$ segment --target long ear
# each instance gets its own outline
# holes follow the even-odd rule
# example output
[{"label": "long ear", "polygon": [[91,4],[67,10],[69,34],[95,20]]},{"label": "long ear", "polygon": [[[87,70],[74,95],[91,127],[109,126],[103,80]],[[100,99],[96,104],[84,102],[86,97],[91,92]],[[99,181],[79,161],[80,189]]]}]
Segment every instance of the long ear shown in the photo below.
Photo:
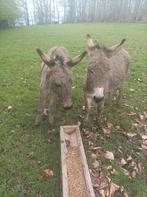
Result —
[{"label": "long ear", "polygon": [[87,34],[87,46],[89,50],[92,50],[94,47],[95,46],[91,36],[90,34]]},{"label": "long ear", "polygon": [[88,51],[84,51],[83,53],[75,57],[68,62],[67,63],[68,65],[72,67],[73,66],[74,66],[79,63],[80,63],[82,59],[86,56],[87,52]]},{"label": "long ear", "polygon": [[54,65],[55,64],[53,60],[50,59],[48,55],[44,53],[41,49],[37,48],[39,49],[36,49],[37,52],[41,58],[44,63],[50,67]]},{"label": "long ear", "polygon": [[120,43],[113,46],[109,48],[107,48],[105,49],[107,57],[109,57],[109,58],[116,54],[118,52],[122,49],[122,46],[126,40],[127,39],[122,39],[122,41]]}]

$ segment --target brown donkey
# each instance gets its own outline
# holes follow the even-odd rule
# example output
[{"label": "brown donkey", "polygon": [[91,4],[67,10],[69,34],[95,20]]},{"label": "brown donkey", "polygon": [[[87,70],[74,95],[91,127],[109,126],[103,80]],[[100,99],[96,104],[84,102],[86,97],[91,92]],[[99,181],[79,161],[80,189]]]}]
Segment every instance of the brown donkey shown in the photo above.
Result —
[{"label": "brown donkey", "polygon": [[43,53],[40,49],[37,49],[37,51],[43,61],[41,65],[41,71],[40,94],[38,112],[37,117],[36,115],[35,125],[38,125],[42,118],[45,107],[46,100],[46,96],[49,94],[50,98],[49,113],[49,118],[48,122],[50,126],[53,124],[54,116],[56,109],[57,99],[59,98],[63,104],[64,109],[70,109],[72,106],[72,97],[71,93],[72,87],[72,83],[71,68],[75,65],[79,63],[84,58],[87,53],[86,51],[84,52],[80,55],[72,59],[70,57],[67,49],[62,46],[59,47],[57,47],[51,48],[47,54]]},{"label": "brown donkey", "polygon": [[125,39],[123,39],[120,43],[115,45],[110,48],[107,48],[98,44],[95,45],[90,35],[87,35],[87,46],[90,58],[90,63],[88,67],[87,76],[84,86],[85,99],[86,103],[87,118],[88,120],[88,116],[91,106],[93,100],[97,105],[97,112],[98,116],[97,117],[99,121],[100,117],[105,101],[111,102],[110,101],[113,93],[117,90],[119,91],[119,94],[117,99],[117,103],[120,104],[122,100],[124,88],[124,85],[126,78],[130,61],[130,57],[128,53],[122,47],[122,46],[125,41]]}]

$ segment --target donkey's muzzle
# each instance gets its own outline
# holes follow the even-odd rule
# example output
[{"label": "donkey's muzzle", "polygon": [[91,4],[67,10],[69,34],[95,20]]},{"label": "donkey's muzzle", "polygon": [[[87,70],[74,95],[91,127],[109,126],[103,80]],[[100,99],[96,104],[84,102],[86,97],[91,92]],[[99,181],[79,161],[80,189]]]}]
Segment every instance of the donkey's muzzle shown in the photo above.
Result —
[{"label": "donkey's muzzle", "polygon": [[72,100],[71,99],[67,99],[67,100],[64,104],[64,109],[71,109],[73,105],[72,102]]},{"label": "donkey's muzzle", "polygon": [[98,97],[94,96],[94,101],[97,103],[101,102],[104,98],[105,97]]}]

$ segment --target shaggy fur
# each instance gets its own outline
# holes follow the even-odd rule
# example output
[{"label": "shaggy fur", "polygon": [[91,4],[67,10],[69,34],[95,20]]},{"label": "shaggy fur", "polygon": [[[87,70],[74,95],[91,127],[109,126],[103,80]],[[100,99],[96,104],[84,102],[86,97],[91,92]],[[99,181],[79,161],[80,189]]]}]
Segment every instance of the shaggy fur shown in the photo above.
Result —
[{"label": "shaggy fur", "polygon": [[37,117],[36,115],[35,125],[38,125],[42,118],[44,112],[46,101],[46,97],[49,93],[50,98],[49,113],[49,125],[52,125],[54,119],[54,115],[56,110],[57,98],[59,98],[65,108],[67,109],[72,107],[72,97],[71,93],[72,85],[72,80],[71,67],[77,64],[83,59],[86,54],[86,52],[84,52],[80,55],[72,59],[70,57],[67,49],[61,46],[62,47],[57,47],[51,48],[47,54],[43,53],[40,49],[36,49],[43,61],[41,65],[41,74],[40,79],[41,77],[40,86],[40,94],[38,112]]},{"label": "shaggy fur", "polygon": [[84,88],[86,104],[87,114],[87,119],[88,117],[89,111],[91,107],[91,104],[95,97],[95,92],[96,88],[103,88],[104,90],[104,98],[99,98],[100,102],[96,102],[97,104],[98,119],[99,119],[101,114],[104,103],[107,99],[110,103],[110,100],[114,91],[119,90],[119,95],[117,101],[118,104],[120,104],[122,99],[124,87],[124,85],[129,66],[130,61],[130,57],[128,53],[121,47],[122,45],[125,41],[125,39],[122,40],[120,44],[114,45],[113,47],[106,49],[108,48],[98,45],[95,46],[90,35],[88,35],[87,44],[88,49],[90,58],[90,63],[88,67],[86,82],[85,83]]}]

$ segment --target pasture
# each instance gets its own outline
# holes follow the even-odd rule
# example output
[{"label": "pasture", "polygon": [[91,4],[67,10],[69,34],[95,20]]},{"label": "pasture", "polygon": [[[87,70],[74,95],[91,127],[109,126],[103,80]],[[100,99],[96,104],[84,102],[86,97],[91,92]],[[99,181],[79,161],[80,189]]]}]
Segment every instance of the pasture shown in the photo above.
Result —
[{"label": "pasture", "polygon": [[[144,168],[142,172],[133,178],[130,178],[124,174],[122,170],[115,160],[111,162],[102,157],[102,165],[111,165],[119,172],[111,178],[116,183],[123,186],[130,196],[137,197],[147,197],[147,166],[146,159],[142,151],[138,148],[141,142],[137,139],[134,143],[127,138],[123,133],[132,132],[141,132],[144,128],[132,126],[140,114],[147,110],[147,33],[147,26],[143,24],[77,24],[37,26],[26,27],[4,30],[0,30],[0,196],[10,197],[15,196],[61,197],[61,191],[60,151],[59,136],[59,125],[65,125],[76,124],[78,120],[84,101],[82,86],[89,60],[87,56],[81,63],[73,68],[73,108],[66,112],[59,103],[57,107],[57,112],[55,118],[55,124],[49,139],[48,135],[47,116],[36,129],[32,126],[37,112],[39,92],[40,58],[36,52],[36,48],[40,48],[45,51],[54,46],[61,44],[68,48],[72,57],[85,50],[86,42],[86,34],[91,33],[97,41],[107,46],[110,46],[119,42],[122,38],[126,38],[127,40],[124,46],[132,57],[128,79],[125,88],[125,95],[123,107],[118,108],[113,101],[111,106],[105,107],[103,124],[104,128],[107,122],[112,123],[114,127],[109,138],[105,138],[102,129],[97,131],[98,135],[94,140],[103,150],[115,152],[117,158],[127,158],[130,154],[135,161],[139,161],[143,164]],[[55,175],[49,179],[43,176],[43,171],[48,168],[52,169]],[[89,168],[91,163],[87,139],[83,137],[88,156]],[[85,126],[89,129],[95,126],[95,122]],[[122,147],[123,152],[118,153],[118,147]],[[8,106],[12,106],[12,109],[8,109]]]}]

